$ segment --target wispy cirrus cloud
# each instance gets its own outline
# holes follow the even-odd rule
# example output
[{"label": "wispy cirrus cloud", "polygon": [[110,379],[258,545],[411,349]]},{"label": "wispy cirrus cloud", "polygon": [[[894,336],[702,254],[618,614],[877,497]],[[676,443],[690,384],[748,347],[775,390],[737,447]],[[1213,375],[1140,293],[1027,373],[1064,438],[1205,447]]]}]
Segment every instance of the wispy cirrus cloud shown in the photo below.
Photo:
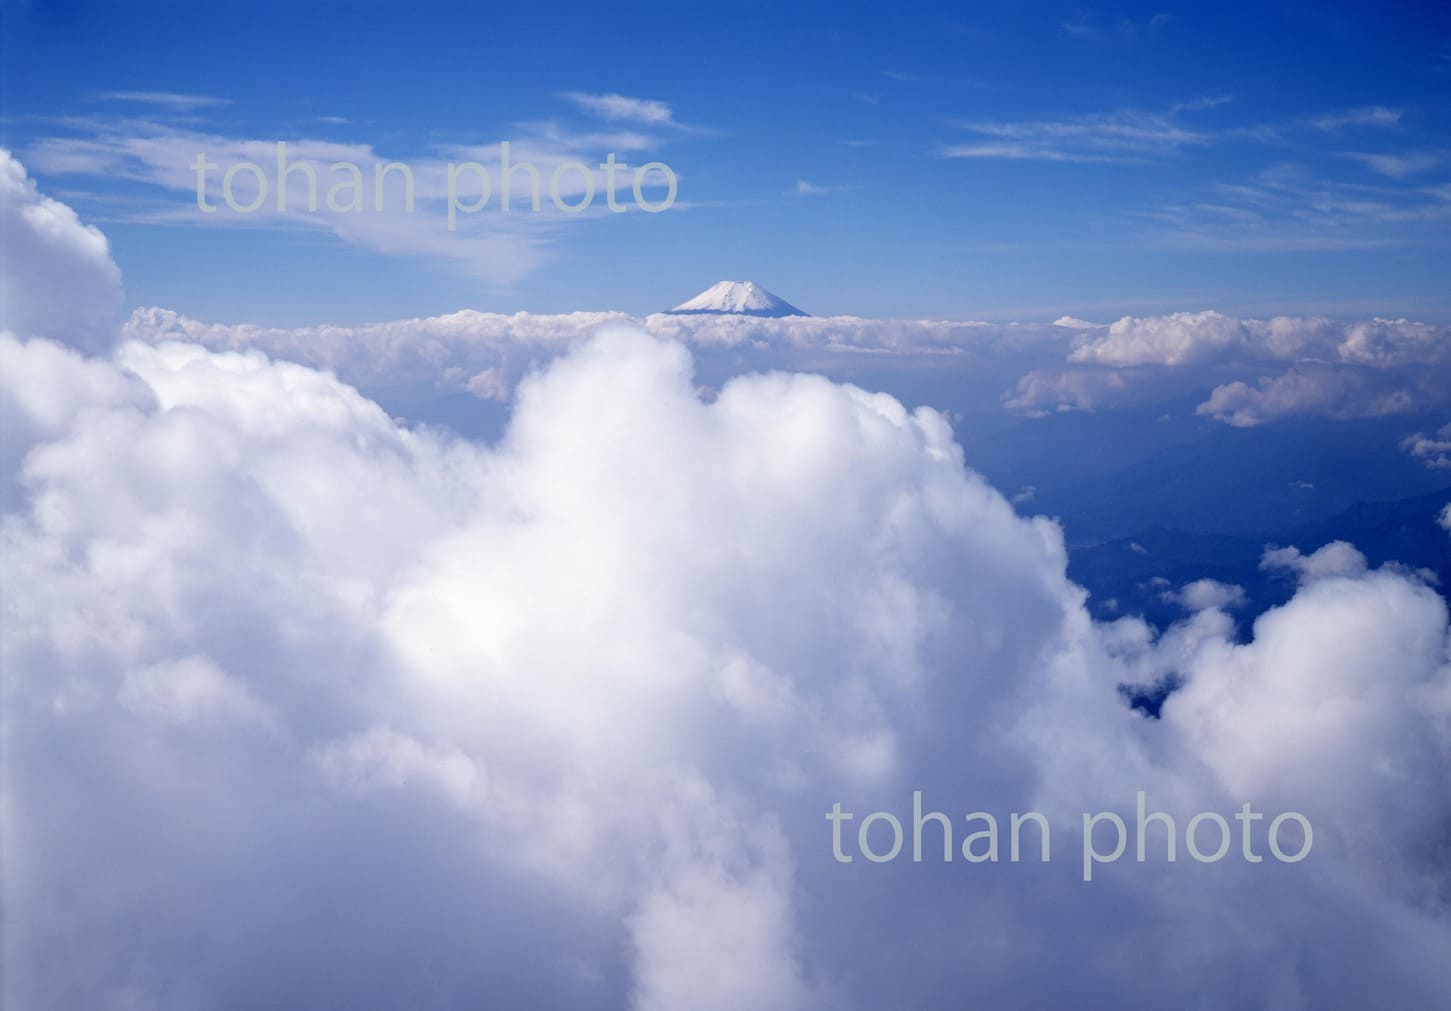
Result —
[{"label": "wispy cirrus cloud", "polygon": [[791,188],[786,191],[787,195],[798,196],[821,196],[851,191],[857,187],[844,184],[819,184],[806,180],[799,180]]},{"label": "wispy cirrus cloud", "polygon": [[1061,23],[1060,32],[1070,37],[1088,40],[1130,43],[1153,34],[1174,21],[1173,15],[1160,12],[1142,20],[1128,17],[1108,18],[1093,12],[1084,12]]},{"label": "wispy cirrus cloud", "polygon": [[1437,240],[1441,226],[1451,215],[1451,187],[1399,185],[1397,172],[1411,173],[1411,167],[1391,155],[1371,155],[1387,179],[1379,184],[1331,178],[1324,167],[1315,168],[1296,162],[1279,162],[1238,181],[1213,183],[1143,213],[1166,229],[1154,240],[1188,248],[1297,250],[1369,249]]},{"label": "wispy cirrus cloud", "polygon": [[1401,153],[1385,153],[1343,152],[1343,156],[1359,162],[1377,173],[1396,179],[1400,179],[1432,169],[1444,161],[1444,156],[1422,151],[1412,151]]},{"label": "wispy cirrus cloud", "polygon": [[1342,419],[1377,417],[1407,412],[1437,397],[1435,389],[1427,389],[1415,375],[1351,366],[1341,366],[1307,362],[1292,367],[1279,374],[1259,377],[1253,384],[1238,380],[1215,387],[1207,399],[1196,408],[1196,413],[1235,427],[1253,427],[1289,417],[1314,416]]},{"label": "wispy cirrus cloud", "polygon": [[1174,114],[1126,110],[1068,118],[1013,121],[968,121],[955,124],[980,139],[948,146],[941,153],[946,158],[987,158],[1079,162],[1113,162],[1136,161],[1171,155],[1186,147],[1208,145],[1213,139],[1212,134],[1180,124]]},{"label": "wispy cirrus cloud", "polygon": [[638,123],[653,126],[677,126],[671,106],[664,101],[631,97],[615,93],[603,93],[567,92],[563,96],[585,111],[604,120]]},{"label": "wispy cirrus cloud", "polygon": [[177,112],[189,112],[204,108],[221,106],[231,104],[231,100],[212,96],[156,91],[113,91],[99,94],[96,98],[103,101],[122,102],[150,105]]},{"label": "wispy cirrus cloud", "polygon": [[[518,282],[548,261],[550,248],[569,227],[606,216],[605,197],[611,184],[595,166],[607,152],[646,151],[657,145],[657,139],[633,131],[572,132],[553,123],[515,125],[515,140],[510,143],[510,163],[535,165],[544,193],[537,211],[521,212],[529,205],[530,178],[518,171],[512,181],[520,213],[500,213],[497,195],[483,213],[462,216],[453,230],[447,224],[448,162],[478,161],[492,172],[491,189],[501,189],[501,143],[457,146],[416,153],[378,151],[371,144],[304,137],[286,140],[286,163],[299,169],[289,180],[286,206],[278,205],[278,141],[253,139],[184,127],[155,118],[113,120],[97,117],[66,120],[66,134],[41,138],[30,145],[25,159],[45,173],[143,184],[148,190],[111,205],[107,220],[214,228],[247,228],[330,233],[344,244],[387,255],[428,260],[504,288]],[[204,212],[198,205],[195,160],[202,152],[212,164],[205,191],[214,205],[219,199],[220,180],[227,167],[245,161],[261,167],[269,186],[267,197],[250,213]],[[416,200],[412,208],[372,203],[374,166],[400,160],[411,169]],[[357,166],[367,179],[363,210],[334,209],[325,197],[340,179],[333,167],[338,163]],[[546,190],[556,185],[561,199],[577,203],[588,193],[587,207],[577,214],[559,209]],[[233,181],[240,203],[251,203],[256,183],[248,173]],[[616,172],[613,185],[616,193],[628,193],[634,177],[630,172]],[[555,172],[572,161],[589,167],[589,171]],[[318,183],[313,190],[302,173],[304,165]],[[309,191],[316,203],[307,208]]]},{"label": "wispy cirrus cloud", "polygon": [[1388,128],[1397,126],[1401,121],[1403,114],[1400,110],[1383,106],[1370,106],[1348,109],[1340,112],[1321,115],[1302,120],[1302,124],[1325,132],[1335,133],[1347,128],[1368,127]]},{"label": "wispy cirrus cloud", "polygon": [[1235,101],[1234,96],[1225,94],[1216,94],[1202,97],[1174,104],[1170,109],[1171,112],[1199,111],[1217,108]]},{"label": "wispy cirrus cloud", "polygon": [[926,74],[895,69],[885,69],[880,72],[883,77],[897,82],[911,84],[938,84],[997,90],[1003,89],[1005,85],[951,74]]}]

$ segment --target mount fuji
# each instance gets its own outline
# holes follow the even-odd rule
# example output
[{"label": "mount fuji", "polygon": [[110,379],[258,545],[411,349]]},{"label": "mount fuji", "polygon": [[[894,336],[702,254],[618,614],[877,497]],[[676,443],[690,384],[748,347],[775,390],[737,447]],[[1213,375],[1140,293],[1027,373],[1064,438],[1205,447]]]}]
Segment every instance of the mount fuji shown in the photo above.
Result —
[{"label": "mount fuji", "polygon": [[734,314],[765,317],[805,316],[809,315],[751,281],[727,281],[719,282],[695,297],[674,307],[670,312],[676,314]]}]

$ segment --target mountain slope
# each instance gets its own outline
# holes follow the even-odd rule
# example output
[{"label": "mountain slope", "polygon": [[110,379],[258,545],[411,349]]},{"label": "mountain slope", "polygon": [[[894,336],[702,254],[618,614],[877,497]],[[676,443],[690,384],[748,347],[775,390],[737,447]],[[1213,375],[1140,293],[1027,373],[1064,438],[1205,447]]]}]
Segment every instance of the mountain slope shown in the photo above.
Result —
[{"label": "mountain slope", "polygon": [[695,297],[674,307],[670,312],[677,314],[734,314],[767,317],[804,316],[809,315],[751,281],[721,281]]}]

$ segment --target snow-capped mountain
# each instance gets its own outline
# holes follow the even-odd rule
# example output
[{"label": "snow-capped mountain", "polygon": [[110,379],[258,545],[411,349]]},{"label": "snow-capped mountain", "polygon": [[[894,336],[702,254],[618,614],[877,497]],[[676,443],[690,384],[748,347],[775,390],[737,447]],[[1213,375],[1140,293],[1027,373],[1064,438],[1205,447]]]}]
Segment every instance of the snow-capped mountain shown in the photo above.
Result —
[{"label": "snow-capped mountain", "polygon": [[719,282],[695,297],[674,307],[670,312],[680,314],[699,314],[703,313],[736,314],[766,317],[804,316],[809,315],[751,281],[727,281]]}]

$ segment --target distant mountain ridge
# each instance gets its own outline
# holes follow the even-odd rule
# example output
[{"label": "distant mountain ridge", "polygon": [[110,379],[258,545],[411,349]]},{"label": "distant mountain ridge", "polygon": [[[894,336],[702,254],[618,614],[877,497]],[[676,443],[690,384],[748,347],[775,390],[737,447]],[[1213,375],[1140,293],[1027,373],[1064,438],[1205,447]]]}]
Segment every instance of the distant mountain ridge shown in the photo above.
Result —
[{"label": "distant mountain ridge", "polygon": [[1249,598],[1240,614],[1250,617],[1290,599],[1295,583],[1282,573],[1266,572],[1260,566],[1266,546],[1294,546],[1307,555],[1335,540],[1347,541],[1363,553],[1372,567],[1393,562],[1433,574],[1432,588],[1451,600],[1451,542],[1436,518],[1451,498],[1451,486],[1394,501],[1360,502],[1329,517],[1250,534],[1194,533],[1154,524],[1128,536],[1097,545],[1075,548],[1070,554],[1069,577],[1091,592],[1090,606],[1101,620],[1111,620],[1129,612],[1142,615],[1161,628],[1183,617],[1182,608],[1164,592],[1203,577],[1243,586]]},{"label": "distant mountain ridge", "polygon": [[726,281],[719,282],[698,295],[674,307],[670,312],[676,314],[732,314],[774,318],[810,315],[751,281]]}]

